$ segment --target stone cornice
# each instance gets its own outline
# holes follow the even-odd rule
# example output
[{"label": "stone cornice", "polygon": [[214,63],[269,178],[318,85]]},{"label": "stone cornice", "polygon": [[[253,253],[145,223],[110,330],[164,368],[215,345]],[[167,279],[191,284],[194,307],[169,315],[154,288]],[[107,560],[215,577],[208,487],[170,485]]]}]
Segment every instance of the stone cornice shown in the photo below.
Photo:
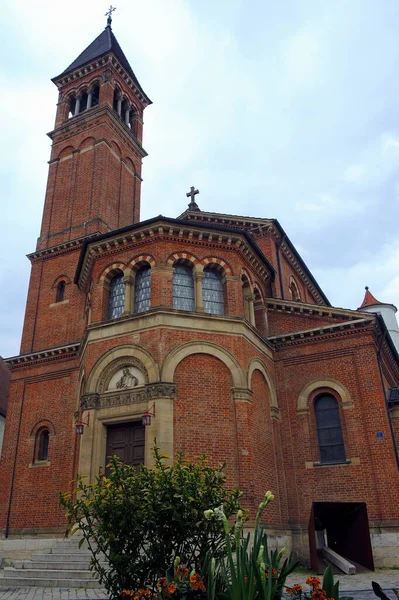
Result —
[{"label": "stone cornice", "polygon": [[32,263],[37,261],[37,260],[49,258],[75,250],[80,248],[84,239],[91,237],[96,234],[90,234],[89,236],[85,236],[68,241],[40,250],[34,252],[27,255],[27,257]]},{"label": "stone cornice", "polygon": [[77,68],[69,72],[63,76],[61,75],[52,80],[59,89],[68,84],[87,76],[87,75],[107,66],[112,66],[122,78],[124,82],[134,93],[144,107],[148,106],[151,102],[137,87],[131,77],[122,66],[111,50],[109,53],[83,66]]},{"label": "stone cornice", "polygon": [[111,321],[94,323],[89,326],[83,339],[80,354],[83,356],[89,344],[100,342],[111,338],[115,340],[120,336],[132,335],[137,338],[135,343],[139,343],[139,338],[142,333],[156,329],[187,331],[195,332],[201,340],[206,341],[216,335],[221,335],[241,337],[256,347],[258,351],[269,358],[272,358],[273,346],[267,339],[261,336],[257,330],[241,317],[211,315],[203,312],[189,312],[163,307],[158,307],[142,313],[127,315]]},{"label": "stone cornice", "polygon": [[240,228],[252,230],[266,225],[271,226],[274,220],[262,218],[244,217],[226,214],[200,211],[191,211],[187,210],[177,219],[201,222],[218,223],[224,226],[235,228]]},{"label": "stone cornice", "polygon": [[102,393],[91,393],[83,395],[80,400],[80,405],[82,410],[98,409],[119,406],[135,404],[159,398],[169,398],[174,399],[176,390],[176,384],[168,382],[158,382],[154,383],[150,383],[140,387],[123,390],[118,390]]},{"label": "stone cornice", "polygon": [[346,317],[349,319],[353,319],[358,320],[359,318],[370,317],[370,313],[360,313],[356,310],[336,308],[301,302],[269,298],[267,298],[263,301],[269,312],[287,312],[296,315],[307,315],[320,316],[330,318],[339,318]]},{"label": "stone cornice", "polygon": [[130,144],[132,150],[135,151],[142,159],[148,155],[129,127],[122,121],[110,107],[106,106],[95,107],[80,113],[66,120],[58,127],[47,134],[54,143],[63,140],[67,140],[71,137],[76,136],[77,129],[80,131],[84,131],[98,124],[98,119],[106,115],[111,121],[113,131],[119,135],[123,134],[123,138],[124,143]]},{"label": "stone cornice", "polygon": [[271,336],[266,339],[277,349],[300,344],[307,343],[314,341],[356,333],[360,331],[364,331],[375,325],[375,319],[371,318],[361,318],[361,319],[343,322],[333,325],[329,325],[296,332],[286,333],[282,335]]},{"label": "stone cornice", "polygon": [[24,354],[4,359],[4,362],[13,370],[19,367],[24,367],[32,364],[45,363],[59,359],[74,358],[78,356],[80,346],[80,342],[77,343],[61,346],[46,349],[34,352]]},{"label": "stone cornice", "polygon": [[270,277],[269,271],[251,248],[243,235],[239,232],[222,232],[218,233],[213,230],[208,231],[202,226],[196,229],[195,224],[188,223],[184,226],[180,223],[173,224],[164,222],[160,216],[159,220],[141,228],[134,228],[134,232],[130,233],[126,232],[113,236],[111,232],[106,240],[98,241],[94,240],[88,244],[81,268],[78,284],[82,289],[86,286],[93,263],[96,257],[110,256],[116,254],[121,248],[135,248],[147,243],[162,239],[179,243],[183,242],[186,246],[193,245],[205,245],[211,248],[238,249],[258,275],[264,281]]},{"label": "stone cornice", "polygon": [[312,276],[301,258],[296,256],[296,251],[279,224],[275,219],[267,219],[246,217],[198,211],[191,211],[187,210],[178,218],[184,220],[202,222],[216,222],[232,228],[242,228],[249,232],[253,237],[255,241],[260,237],[272,237],[275,242],[281,245],[281,250],[288,261],[298,276],[311,292],[320,305],[326,305],[326,298],[323,298],[321,291],[317,286],[317,282],[312,281]]}]

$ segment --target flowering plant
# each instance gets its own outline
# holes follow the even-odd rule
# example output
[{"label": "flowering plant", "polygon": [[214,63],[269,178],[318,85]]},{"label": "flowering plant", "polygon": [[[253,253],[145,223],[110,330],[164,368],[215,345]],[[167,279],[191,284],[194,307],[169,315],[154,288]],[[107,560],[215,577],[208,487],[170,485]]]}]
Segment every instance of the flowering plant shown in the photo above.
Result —
[{"label": "flowering plant", "polygon": [[232,531],[222,508],[217,508],[205,511],[205,518],[218,520],[222,522],[225,535],[225,559],[216,562],[209,551],[204,568],[206,575],[208,600],[280,600],[286,578],[299,564],[291,556],[282,561],[285,549],[269,552],[267,535],[259,523],[262,514],[267,505],[275,499],[271,491],[267,491],[262,501],[259,505],[255,521],[254,539],[252,545],[250,533],[243,537],[243,512],[239,509]]},{"label": "flowering plant", "polygon": [[193,569],[191,573],[187,567],[183,567],[180,563],[180,558],[176,557],[173,567],[173,574],[167,572],[166,577],[161,577],[157,583],[159,598],[171,600],[169,599],[193,600],[202,596],[206,589],[203,579],[199,573],[196,573]]},{"label": "flowering plant", "polygon": [[289,595],[290,599],[295,600],[353,600],[353,597],[343,596],[339,596],[339,582],[334,583],[334,579],[331,567],[329,564],[324,572],[322,584],[320,578],[311,576],[306,579],[306,583],[309,587],[309,590],[304,590],[302,586],[298,584],[286,588],[286,591]]}]

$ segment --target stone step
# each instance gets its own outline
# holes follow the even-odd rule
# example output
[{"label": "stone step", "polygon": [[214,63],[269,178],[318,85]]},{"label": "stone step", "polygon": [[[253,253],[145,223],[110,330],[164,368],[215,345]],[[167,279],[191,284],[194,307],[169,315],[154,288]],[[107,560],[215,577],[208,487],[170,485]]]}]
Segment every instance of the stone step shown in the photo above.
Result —
[{"label": "stone step", "polygon": [[21,578],[17,576],[5,577],[0,574],[0,588],[5,587],[22,587],[26,588],[28,584],[31,587],[56,588],[84,588],[88,590],[93,589],[100,589],[101,587],[98,581],[91,579],[77,579],[67,578],[69,579],[61,578],[58,579],[54,578],[48,578],[32,577],[31,579]]},{"label": "stone step", "polygon": [[32,560],[38,561],[42,561],[61,562],[75,560],[81,560],[81,559],[89,561],[91,557],[91,553],[82,551],[78,552],[72,552],[69,554],[62,552],[63,553],[48,552],[44,552],[40,550],[35,551],[37,552],[32,552]]},{"label": "stone step", "polygon": [[31,560],[37,562],[48,562],[57,563],[79,561],[83,560],[87,562],[88,565],[92,555],[89,553],[79,553],[63,554],[45,553],[39,552],[37,553],[32,553]]},{"label": "stone step", "polygon": [[22,561],[14,561],[14,568],[30,569],[39,570],[64,570],[73,571],[77,570],[80,571],[85,570],[85,571],[89,570],[89,565],[88,561],[81,560],[77,560],[73,561],[55,562],[29,561],[30,560]]},{"label": "stone step", "polygon": [[86,569],[84,570],[71,570],[53,569],[49,570],[39,569],[18,569],[11,567],[5,567],[3,571],[4,578],[21,579],[28,580],[37,578],[38,579],[64,579],[85,580],[89,579],[93,581],[90,571]]}]

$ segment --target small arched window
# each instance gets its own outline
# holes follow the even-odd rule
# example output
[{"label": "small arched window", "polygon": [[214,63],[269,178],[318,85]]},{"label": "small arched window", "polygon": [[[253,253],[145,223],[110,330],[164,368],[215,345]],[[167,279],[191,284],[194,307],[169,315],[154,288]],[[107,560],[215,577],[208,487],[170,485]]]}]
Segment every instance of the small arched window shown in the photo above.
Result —
[{"label": "small arched window", "polygon": [[115,88],[114,90],[113,105],[113,109],[116,111],[114,112],[118,112],[118,105],[120,97],[120,93],[118,88]]},{"label": "small arched window", "polygon": [[85,91],[81,94],[80,99],[80,108],[79,112],[82,112],[87,109],[88,101],[88,95],[87,91]]},{"label": "small arched window", "polygon": [[292,278],[291,277],[289,287],[291,295],[293,301],[299,301],[301,300],[299,290],[296,281]]},{"label": "small arched window", "polygon": [[194,285],[193,270],[190,266],[182,263],[177,263],[174,268],[173,277],[173,307],[176,309],[188,311],[194,311],[195,307]]},{"label": "small arched window", "polygon": [[123,281],[124,274],[122,273],[115,275],[112,279],[110,283],[108,301],[108,309],[107,313],[108,319],[113,319],[117,318],[122,315],[124,311],[125,297],[125,285]]},{"label": "small arched window", "polygon": [[69,105],[68,118],[70,118],[74,116],[75,115],[76,105],[76,97],[74,96],[72,96],[69,101]]},{"label": "small arched window", "polygon": [[244,316],[249,322],[250,320],[250,311],[248,299],[251,295],[251,290],[248,278],[244,275],[243,274],[241,278],[244,309]]},{"label": "small arched window", "polygon": [[92,88],[91,95],[91,107],[94,107],[98,105],[99,103],[99,96],[100,88],[98,84],[97,84]]},{"label": "small arched window", "polygon": [[134,301],[134,312],[138,313],[146,311],[150,309],[151,299],[151,269],[148,265],[139,270],[136,274],[135,280]]},{"label": "small arched window", "polygon": [[40,462],[48,460],[48,456],[50,433],[47,427],[41,427],[37,432],[35,438],[35,445],[34,462]]},{"label": "small arched window", "polygon": [[338,402],[334,396],[330,394],[323,394],[316,398],[314,406],[320,453],[320,459],[321,463],[336,463],[345,461],[345,451],[340,418]]},{"label": "small arched window", "polygon": [[66,285],[65,281],[60,281],[57,286],[56,293],[56,302],[60,302],[64,301],[65,297],[65,289]]},{"label": "small arched window", "polygon": [[221,273],[214,268],[209,266],[204,269],[203,286],[202,284],[203,294],[203,303],[206,313],[224,315],[224,293]]}]

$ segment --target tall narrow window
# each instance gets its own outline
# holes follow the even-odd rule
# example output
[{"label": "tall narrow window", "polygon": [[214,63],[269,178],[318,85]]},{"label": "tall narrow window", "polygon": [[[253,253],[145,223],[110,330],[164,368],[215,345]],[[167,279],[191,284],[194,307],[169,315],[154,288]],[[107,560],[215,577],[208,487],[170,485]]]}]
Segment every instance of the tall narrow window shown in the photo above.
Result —
[{"label": "tall narrow window", "polygon": [[299,290],[297,285],[294,279],[292,278],[291,277],[289,287],[292,299],[292,300],[296,301],[300,301],[301,300]]},{"label": "tall narrow window", "polygon": [[38,429],[36,434],[35,445],[35,451],[34,462],[41,461],[45,461],[48,459],[49,439],[49,430],[45,427]]},{"label": "tall narrow window", "polygon": [[205,311],[208,313],[221,315],[224,314],[224,292],[221,274],[215,269],[211,267],[206,267],[204,270],[203,287],[202,285],[203,293],[203,303]]},{"label": "tall narrow window", "polygon": [[65,297],[65,288],[66,284],[65,281],[60,281],[57,286],[56,297],[56,302],[60,302],[64,301]]},{"label": "tall narrow window", "polygon": [[194,285],[193,272],[192,268],[184,264],[179,263],[174,266],[173,281],[173,307],[177,309],[188,311],[193,311],[195,307],[194,290]]},{"label": "tall narrow window", "polygon": [[119,317],[124,312],[125,294],[125,285],[123,281],[123,273],[115,275],[111,281],[109,290],[108,307],[108,319],[114,319]]},{"label": "tall narrow window", "polygon": [[92,92],[92,99],[91,106],[94,107],[98,105],[99,103],[99,95],[100,89],[98,84],[97,84],[93,87]]},{"label": "tall narrow window", "polygon": [[134,312],[137,313],[143,312],[149,310],[151,301],[151,271],[150,267],[143,267],[136,273],[135,282],[134,307]]},{"label": "tall narrow window", "polygon": [[345,452],[338,403],[335,397],[330,394],[323,394],[317,398],[314,405],[318,438],[320,451],[320,457],[321,463],[333,463],[345,461]]}]

